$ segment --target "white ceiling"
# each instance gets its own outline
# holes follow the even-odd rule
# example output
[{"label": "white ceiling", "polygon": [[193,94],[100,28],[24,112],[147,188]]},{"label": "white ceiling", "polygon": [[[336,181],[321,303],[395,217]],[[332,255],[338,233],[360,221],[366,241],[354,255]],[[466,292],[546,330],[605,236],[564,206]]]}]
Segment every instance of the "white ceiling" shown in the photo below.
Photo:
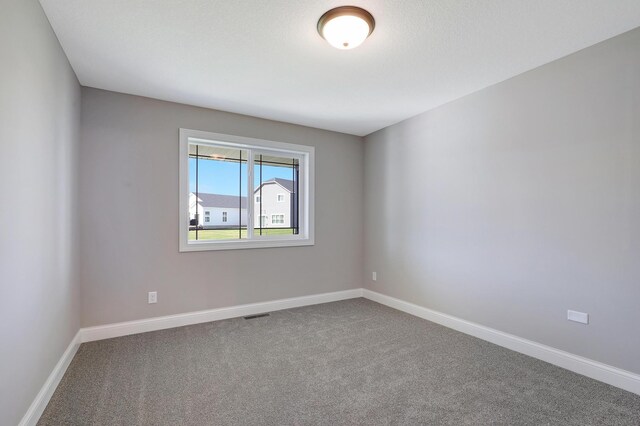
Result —
[{"label": "white ceiling", "polygon": [[[239,113],[359,135],[364,135],[634,28],[640,26],[640,0],[244,0],[40,0],[45,11],[82,85]],[[369,39],[358,49],[343,51],[331,47],[316,33],[316,21],[327,9],[344,4],[360,5],[373,13],[377,27]]]}]

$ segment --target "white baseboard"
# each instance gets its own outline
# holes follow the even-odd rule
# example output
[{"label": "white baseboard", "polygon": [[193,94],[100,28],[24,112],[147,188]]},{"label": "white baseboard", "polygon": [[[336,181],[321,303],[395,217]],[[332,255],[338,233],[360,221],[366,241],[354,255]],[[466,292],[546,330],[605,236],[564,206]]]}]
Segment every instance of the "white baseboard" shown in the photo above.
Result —
[{"label": "white baseboard", "polygon": [[35,426],[78,349],[80,343],[176,327],[293,308],[354,298],[363,297],[413,315],[550,363],[600,381],[640,395],[640,375],[544,345],[411,303],[366,289],[359,288],[349,290],[256,303],[228,307],[91,327],[80,329],[58,362],[18,426]]},{"label": "white baseboard", "polygon": [[182,326],[256,314],[348,299],[362,297],[362,288],[348,290],[249,304],[152,318],[85,328],[80,329],[54,368],[19,424],[19,426],[35,426],[78,349],[81,343],[115,337]]},{"label": "white baseboard", "polygon": [[293,308],[354,298],[362,297],[362,288],[298,297],[213,309],[125,322],[82,328],[80,332],[82,342],[86,342],[158,330],[208,322]]},{"label": "white baseboard", "polygon": [[81,333],[78,331],[54,368],[19,424],[19,426],[35,426],[47,405],[50,399],[67,369],[78,349],[81,342]]},{"label": "white baseboard", "polygon": [[455,317],[366,289],[363,289],[363,297],[390,307],[430,321],[501,346],[547,362],[574,372],[603,382],[640,395],[640,375],[548,346]]}]

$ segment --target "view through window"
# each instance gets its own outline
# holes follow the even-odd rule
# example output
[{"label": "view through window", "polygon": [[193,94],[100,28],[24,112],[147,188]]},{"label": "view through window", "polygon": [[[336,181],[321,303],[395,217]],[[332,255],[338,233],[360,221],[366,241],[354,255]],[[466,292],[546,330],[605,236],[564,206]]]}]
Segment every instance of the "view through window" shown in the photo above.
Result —
[{"label": "view through window", "polygon": [[247,237],[247,204],[248,154],[247,150],[193,143],[189,145],[189,240],[211,240],[242,239]]},{"label": "view through window", "polygon": [[[247,171],[248,151],[244,150],[193,143],[189,145],[189,240],[222,240],[247,238],[248,215],[247,196],[248,187],[247,183],[248,175]],[[256,153],[254,157],[253,190],[255,202],[254,211],[262,218],[254,223],[254,236],[282,235],[296,235],[299,231],[298,202],[299,160],[292,156],[276,156]]]}]

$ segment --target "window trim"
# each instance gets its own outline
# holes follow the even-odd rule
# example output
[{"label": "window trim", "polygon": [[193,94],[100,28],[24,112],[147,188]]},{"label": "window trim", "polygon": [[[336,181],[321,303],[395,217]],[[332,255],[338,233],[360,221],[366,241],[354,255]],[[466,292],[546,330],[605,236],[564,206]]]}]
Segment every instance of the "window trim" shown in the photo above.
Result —
[{"label": "window trim", "polygon": [[[218,250],[281,247],[314,245],[314,208],[315,148],[311,146],[295,144],[202,131],[181,128],[179,142],[179,252]],[[252,194],[253,180],[253,170],[249,165],[253,163],[253,152],[260,152],[281,153],[285,155],[296,154],[299,158],[300,163],[299,176],[299,235],[281,235],[261,236],[250,239],[189,241],[189,165],[188,148],[190,143],[197,142],[203,144],[226,145],[242,149],[248,149],[248,164],[247,194]],[[247,228],[248,238],[253,237],[254,217],[261,214],[254,215],[254,203],[247,202]]]}]

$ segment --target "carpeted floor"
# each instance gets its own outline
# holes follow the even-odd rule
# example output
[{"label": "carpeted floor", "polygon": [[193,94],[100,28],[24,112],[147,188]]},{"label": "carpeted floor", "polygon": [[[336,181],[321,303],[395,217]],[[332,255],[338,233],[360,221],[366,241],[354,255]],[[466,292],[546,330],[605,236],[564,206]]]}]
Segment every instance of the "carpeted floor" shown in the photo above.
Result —
[{"label": "carpeted floor", "polygon": [[364,299],[354,299],[270,313],[269,317],[247,320],[239,318],[87,343],[81,346],[40,420],[39,425],[305,425],[379,424],[480,425],[494,424],[573,425],[605,424],[614,425],[640,425],[640,396],[604,384]]}]

